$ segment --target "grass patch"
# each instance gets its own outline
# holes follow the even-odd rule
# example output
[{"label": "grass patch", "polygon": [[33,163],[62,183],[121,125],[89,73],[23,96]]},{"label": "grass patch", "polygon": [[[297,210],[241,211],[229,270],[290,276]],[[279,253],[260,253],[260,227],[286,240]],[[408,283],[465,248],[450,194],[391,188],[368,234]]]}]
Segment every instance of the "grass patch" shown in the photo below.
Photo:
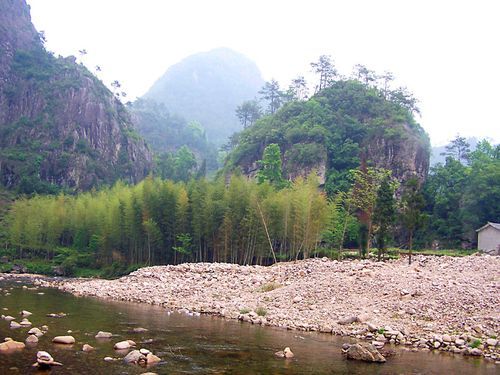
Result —
[{"label": "grass patch", "polygon": [[254,311],[256,312],[258,316],[262,316],[262,317],[267,315],[267,310],[263,307],[259,307]]},{"label": "grass patch", "polygon": [[239,310],[240,314],[248,314],[251,310],[248,308],[243,308]]},{"label": "grass patch", "polygon": [[478,348],[481,344],[481,340],[477,339],[473,341],[470,346],[472,348]]},{"label": "grass patch", "polygon": [[278,283],[272,282],[271,283],[267,283],[261,286],[259,289],[260,292],[269,292],[276,289],[280,288],[282,286]]}]

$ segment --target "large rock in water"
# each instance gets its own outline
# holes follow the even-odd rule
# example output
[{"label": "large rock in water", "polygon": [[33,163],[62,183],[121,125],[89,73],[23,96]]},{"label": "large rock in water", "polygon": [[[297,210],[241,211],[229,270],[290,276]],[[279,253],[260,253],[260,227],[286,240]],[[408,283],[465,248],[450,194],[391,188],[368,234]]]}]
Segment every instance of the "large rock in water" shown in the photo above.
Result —
[{"label": "large rock in water", "polygon": [[72,336],[57,336],[53,338],[52,342],[54,343],[61,344],[70,345],[75,343],[75,338]]},{"label": "large rock in water", "polygon": [[344,353],[348,359],[358,360],[362,361],[371,362],[377,362],[381,363],[386,362],[385,357],[371,344],[364,343],[362,344],[356,344],[350,345],[348,349],[344,351]]},{"label": "large rock in water", "polygon": [[139,181],[149,173],[152,163],[151,152],[135,132],[129,113],[109,89],[82,65],[77,64],[74,57],[57,58],[46,51],[38,34],[31,22],[29,8],[25,0],[5,0],[0,3],[0,182],[9,187],[20,186],[23,192],[47,192],[56,185],[68,187],[77,190],[85,190],[102,183],[111,183],[120,178],[133,182]]}]

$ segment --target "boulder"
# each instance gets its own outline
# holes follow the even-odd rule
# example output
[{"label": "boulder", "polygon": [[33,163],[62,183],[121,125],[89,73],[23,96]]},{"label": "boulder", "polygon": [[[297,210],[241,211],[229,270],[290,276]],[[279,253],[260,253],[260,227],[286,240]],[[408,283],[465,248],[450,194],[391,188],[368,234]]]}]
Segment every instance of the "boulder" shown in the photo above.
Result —
[{"label": "boulder", "polygon": [[286,347],[283,352],[284,352],[284,357],[287,358],[292,358],[294,357],[294,353],[291,351],[289,347]]},{"label": "boulder", "polygon": [[497,345],[498,344],[498,340],[491,338],[490,338],[486,340],[486,344],[489,346],[493,346],[493,347]]},{"label": "boulder", "polygon": [[148,365],[154,364],[160,362],[161,360],[162,359],[152,353],[148,353],[146,356],[146,361]]},{"label": "boulder", "polygon": [[26,310],[22,310],[20,313],[20,315],[23,315],[21,316],[26,317],[32,315],[32,313]]},{"label": "boulder", "polygon": [[12,340],[8,340],[10,341],[7,341],[0,343],[0,352],[11,351],[16,350],[20,350],[25,348],[25,344],[21,342],[19,342]]},{"label": "boulder", "polygon": [[346,317],[339,320],[337,324],[344,325],[350,324],[357,321],[357,317],[355,316],[349,316],[351,317]]},{"label": "boulder", "polygon": [[146,362],[146,356],[143,354],[138,350],[133,350],[127,354],[124,358],[123,361],[126,363],[131,364],[129,363],[136,364],[137,364],[141,362]]},{"label": "boulder", "polygon": [[28,320],[29,319],[24,318],[20,323],[20,325],[25,326],[29,326],[33,324]]},{"label": "boulder", "polygon": [[72,336],[56,336],[52,341],[53,343],[70,345],[75,343],[75,338]]},{"label": "boulder", "polygon": [[26,338],[25,343],[28,344],[34,344],[38,343],[39,340],[37,336],[35,335],[30,335]]},{"label": "boulder", "polygon": [[371,318],[371,317],[369,313],[361,313],[356,317],[356,321],[361,322],[359,323],[364,323],[370,320]]},{"label": "boulder", "polygon": [[14,321],[11,321],[10,324],[10,328],[14,329],[21,328],[22,326],[22,325]]},{"label": "boulder", "polygon": [[93,348],[92,346],[88,344],[84,344],[82,348],[82,351],[85,352],[89,352],[94,350],[94,346]]},{"label": "boulder", "polygon": [[124,340],[126,341],[122,341],[115,344],[114,347],[115,350],[119,350],[128,349],[136,345],[134,341],[130,340]]},{"label": "boulder", "polygon": [[7,321],[11,321],[15,320],[15,318],[9,315],[5,316],[3,316],[3,319]]},{"label": "boulder", "polygon": [[34,335],[38,337],[40,337],[44,334],[39,328],[35,327],[33,328],[31,328],[28,332],[29,335]]},{"label": "boulder", "polygon": [[376,362],[381,363],[386,362],[385,357],[371,344],[364,343],[362,344],[354,344],[349,347],[345,352],[345,354],[348,359],[364,361],[369,362]]},{"label": "boulder", "polygon": [[95,338],[99,339],[104,338],[110,338],[112,337],[112,333],[109,332],[99,331],[95,337]]},{"label": "boulder", "polygon": [[62,366],[62,364],[58,362],[56,362],[48,352],[44,351],[41,351],[37,352],[37,362],[32,366],[38,367],[42,369],[48,369],[53,366]]}]

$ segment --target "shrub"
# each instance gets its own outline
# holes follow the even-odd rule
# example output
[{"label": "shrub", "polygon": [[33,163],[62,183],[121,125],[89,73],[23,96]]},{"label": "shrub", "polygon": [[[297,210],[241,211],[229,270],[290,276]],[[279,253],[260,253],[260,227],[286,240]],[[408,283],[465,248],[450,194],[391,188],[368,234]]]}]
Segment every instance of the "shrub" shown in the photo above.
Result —
[{"label": "shrub", "polygon": [[279,288],[282,286],[278,283],[272,282],[271,283],[267,283],[261,286],[261,287],[259,290],[262,292],[268,292]]},{"label": "shrub", "polygon": [[254,311],[256,312],[258,316],[266,316],[267,314],[267,310],[263,307],[259,307]]},{"label": "shrub", "polygon": [[248,308],[244,308],[240,309],[240,314],[248,314],[251,310]]}]

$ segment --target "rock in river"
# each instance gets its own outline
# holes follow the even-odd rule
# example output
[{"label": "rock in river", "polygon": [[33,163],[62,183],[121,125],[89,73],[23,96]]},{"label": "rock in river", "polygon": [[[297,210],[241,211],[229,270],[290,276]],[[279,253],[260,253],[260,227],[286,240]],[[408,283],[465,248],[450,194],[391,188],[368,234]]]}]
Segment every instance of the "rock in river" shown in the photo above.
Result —
[{"label": "rock in river", "polygon": [[362,343],[364,344],[354,344],[350,346],[347,350],[343,351],[347,358],[350,359],[371,362],[381,362],[381,363],[386,361],[385,357],[371,344]]},{"label": "rock in river", "polygon": [[62,364],[58,362],[55,362],[53,358],[48,352],[44,351],[40,351],[38,352],[37,353],[37,362],[32,366],[34,366],[42,368],[49,368],[52,366],[62,366]]},{"label": "rock in river", "polygon": [[95,337],[95,338],[99,339],[104,338],[110,338],[112,337],[112,333],[110,332],[99,331]]},{"label": "rock in river", "polygon": [[25,344],[21,342],[19,342],[12,340],[8,340],[10,341],[7,341],[0,343],[0,352],[4,352],[9,351],[24,349],[25,348]]},{"label": "rock in river", "polygon": [[75,338],[72,336],[57,336],[51,341],[54,343],[63,344],[67,344],[67,345],[76,343],[75,342]]},{"label": "rock in river", "polygon": [[126,340],[117,343],[114,345],[114,349],[119,350],[128,349],[136,345],[136,344],[134,341],[130,340]]},{"label": "rock in river", "polygon": [[38,343],[39,340],[37,336],[35,335],[30,335],[26,338],[25,343],[28,344],[34,344]]},{"label": "rock in river", "polygon": [[138,350],[133,350],[127,354],[123,359],[125,363],[129,363],[138,364],[142,362],[142,363],[146,363],[146,356],[143,354]]}]

